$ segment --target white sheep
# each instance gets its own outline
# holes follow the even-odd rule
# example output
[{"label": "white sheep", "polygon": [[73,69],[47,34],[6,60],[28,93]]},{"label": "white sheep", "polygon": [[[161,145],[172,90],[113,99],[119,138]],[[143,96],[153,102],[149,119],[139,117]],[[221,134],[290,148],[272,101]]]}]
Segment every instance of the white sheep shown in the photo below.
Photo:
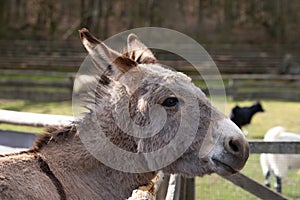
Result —
[{"label": "white sheep", "polygon": [[[282,189],[281,180],[286,174],[289,169],[296,169],[300,167],[300,154],[261,154],[260,159],[260,161],[263,173],[265,177],[265,185],[269,187],[270,187],[270,179],[271,173],[275,173],[274,174],[276,178],[275,189],[276,187],[277,192],[281,193]],[[268,130],[266,134],[265,133],[264,141],[300,141],[300,135],[295,133],[285,132],[285,131],[284,127],[278,126],[272,128]]]}]

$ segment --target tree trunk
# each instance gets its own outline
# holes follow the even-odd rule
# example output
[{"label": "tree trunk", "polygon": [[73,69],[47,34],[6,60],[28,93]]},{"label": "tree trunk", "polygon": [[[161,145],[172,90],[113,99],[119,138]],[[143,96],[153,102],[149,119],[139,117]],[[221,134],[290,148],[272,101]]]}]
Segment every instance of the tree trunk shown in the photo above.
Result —
[{"label": "tree trunk", "polygon": [[99,10],[100,0],[93,0],[92,6],[92,10],[91,25],[91,31],[95,33],[96,34],[98,33],[99,25],[98,27],[99,23]]}]

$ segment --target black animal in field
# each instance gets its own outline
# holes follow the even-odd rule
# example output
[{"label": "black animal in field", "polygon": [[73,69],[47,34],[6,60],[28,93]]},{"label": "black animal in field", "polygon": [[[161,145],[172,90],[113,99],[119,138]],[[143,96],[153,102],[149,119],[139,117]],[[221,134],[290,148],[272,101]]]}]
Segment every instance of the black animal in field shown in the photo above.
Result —
[{"label": "black animal in field", "polygon": [[260,102],[256,102],[256,103],[249,107],[242,107],[236,106],[232,109],[230,114],[230,118],[240,129],[244,126],[250,124],[252,118],[255,113],[260,112],[264,112],[264,110]]}]

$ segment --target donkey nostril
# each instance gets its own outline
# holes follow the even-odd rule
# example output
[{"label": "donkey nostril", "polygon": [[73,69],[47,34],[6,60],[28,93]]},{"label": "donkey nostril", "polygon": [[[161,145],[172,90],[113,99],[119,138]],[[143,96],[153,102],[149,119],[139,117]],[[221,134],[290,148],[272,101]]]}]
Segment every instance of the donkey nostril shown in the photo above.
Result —
[{"label": "donkey nostril", "polygon": [[239,143],[237,141],[231,140],[229,141],[229,145],[232,151],[233,150],[234,152],[238,152],[239,150]]}]

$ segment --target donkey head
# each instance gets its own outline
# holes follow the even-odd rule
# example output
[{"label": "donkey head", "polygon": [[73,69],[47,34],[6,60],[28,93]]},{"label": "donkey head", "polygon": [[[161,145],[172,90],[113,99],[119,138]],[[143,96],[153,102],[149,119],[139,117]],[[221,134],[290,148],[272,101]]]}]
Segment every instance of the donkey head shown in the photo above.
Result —
[{"label": "donkey head", "polygon": [[89,33],[87,29],[81,29],[80,34],[82,41],[98,71],[96,81],[92,103],[88,106],[97,119],[106,138],[117,147],[133,154],[142,155],[145,164],[144,168],[154,171],[160,169],[168,173],[180,173],[187,176],[202,175],[216,172],[222,175],[234,174],[244,166],[249,154],[249,146],[244,136],[238,127],[213,107],[202,91],[192,83],[190,78],[179,72],[172,71],[163,67],[159,64],[151,51],[133,34],[128,35],[126,52],[121,54],[111,49]]}]

